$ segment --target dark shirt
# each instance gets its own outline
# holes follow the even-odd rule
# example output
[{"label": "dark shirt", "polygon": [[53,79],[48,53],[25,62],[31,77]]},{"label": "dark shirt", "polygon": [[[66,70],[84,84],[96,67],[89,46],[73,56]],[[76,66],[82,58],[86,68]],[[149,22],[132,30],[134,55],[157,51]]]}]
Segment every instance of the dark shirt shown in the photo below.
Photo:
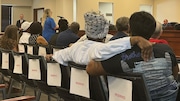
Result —
[{"label": "dark shirt", "polygon": [[57,33],[53,35],[52,36],[49,42],[50,45],[56,46],[56,41],[59,34],[60,33]]},{"label": "dark shirt", "polygon": [[21,28],[21,24],[27,20],[23,20],[21,23],[20,20],[19,20],[16,22],[16,26],[19,28]]},{"label": "dark shirt", "polygon": [[109,40],[113,40],[118,39],[123,37],[127,37],[128,35],[121,31],[119,31]]},{"label": "dark shirt", "polygon": [[[153,47],[154,58],[153,59],[148,61],[148,62],[143,61],[143,60],[141,56],[141,49],[137,46],[133,46],[132,49],[130,49],[117,55],[116,55],[109,59],[105,60],[101,62],[103,67],[105,71],[111,74],[118,74],[124,72],[134,72],[143,73],[150,92],[151,97],[153,100],[151,101],[165,101],[165,99],[168,99],[173,96],[176,96],[176,93],[173,92],[177,92],[177,85],[178,85],[174,79],[172,73],[172,68],[173,68],[177,65],[177,61],[175,56],[172,50],[168,45],[164,44],[154,44]],[[173,101],[175,100],[170,100]]]},{"label": "dark shirt", "polygon": [[71,29],[68,29],[64,31],[59,33],[59,34],[56,41],[56,46],[59,46],[68,47],[70,43],[73,43],[77,41],[80,37],[74,33],[73,33]]}]

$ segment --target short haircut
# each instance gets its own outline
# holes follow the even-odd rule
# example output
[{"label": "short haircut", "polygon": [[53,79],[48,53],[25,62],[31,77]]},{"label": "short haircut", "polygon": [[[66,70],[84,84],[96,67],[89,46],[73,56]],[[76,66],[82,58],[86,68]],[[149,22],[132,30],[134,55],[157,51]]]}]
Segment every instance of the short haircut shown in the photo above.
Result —
[{"label": "short haircut", "polygon": [[131,15],[130,20],[130,29],[133,37],[134,36],[141,36],[145,38],[145,39],[149,39],[151,37],[155,30],[156,26],[156,22],[153,16],[149,13],[144,11],[139,11],[141,12],[136,12]]},{"label": "short haircut", "polygon": [[78,32],[80,28],[80,27],[79,23],[75,22],[72,22],[70,26],[70,29],[76,34],[78,34]]},{"label": "short haircut", "polygon": [[116,22],[116,27],[118,31],[124,31],[128,30],[129,18],[127,17],[121,17],[117,19]]}]

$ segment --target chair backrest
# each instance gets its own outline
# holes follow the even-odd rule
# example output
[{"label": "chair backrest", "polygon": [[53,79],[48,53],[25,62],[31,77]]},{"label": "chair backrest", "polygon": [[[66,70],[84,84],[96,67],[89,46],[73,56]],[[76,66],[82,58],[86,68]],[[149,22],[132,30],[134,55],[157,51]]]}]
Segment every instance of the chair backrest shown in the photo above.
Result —
[{"label": "chair backrest", "polygon": [[20,43],[18,44],[19,52],[23,53],[27,53],[27,47],[26,43]]},{"label": "chair backrest", "polygon": [[26,72],[27,75],[27,71],[25,71],[28,66],[28,62],[27,55],[26,53],[14,52],[13,50],[12,54],[13,52],[12,56],[13,54],[14,63],[13,67],[11,71],[13,72],[11,73],[20,74],[24,74]]},{"label": "chair backrest", "polygon": [[[85,73],[87,73],[85,69],[87,67],[84,65],[80,65],[73,62],[69,62],[68,64],[71,69],[71,80],[74,75],[72,75],[73,68],[74,70],[75,68],[75,72],[77,70],[81,71],[79,72],[86,75],[84,76],[88,75],[89,79],[89,90],[90,98],[89,100],[103,101],[107,101],[107,97],[103,88],[103,86],[99,76],[91,76],[87,74]],[[77,82],[75,81],[76,84],[79,85],[77,84],[81,85],[85,85],[84,84],[78,81]],[[84,78],[83,76],[85,75],[83,75],[78,78]],[[70,87],[70,92],[71,90],[71,85]],[[72,83],[72,81],[69,82]]]},{"label": "chair backrest", "polygon": [[9,75],[8,71],[11,70],[12,70],[14,61],[13,58],[12,54],[12,50],[0,49],[0,56],[1,54],[0,58],[1,62],[0,60],[1,64],[0,62],[1,66],[0,68],[1,72],[2,72],[6,75]]},{"label": "chair backrest", "polygon": [[64,49],[66,47],[58,46],[51,45],[51,54],[52,54],[57,51],[61,49]]},{"label": "chair backrest", "polygon": [[123,74],[115,75],[109,75],[117,78],[121,78],[126,79],[132,81],[132,92],[133,90],[132,96],[132,100],[135,101],[152,101],[151,98],[147,85],[145,81],[144,75],[140,73],[121,73]]},{"label": "chair backrest", "polygon": [[61,84],[62,79],[62,75],[61,68],[60,64],[55,61],[51,60],[53,61],[46,61],[47,63],[47,84],[50,86],[55,86],[60,87],[62,83]]},{"label": "chair backrest", "polygon": [[36,44],[26,44],[27,48],[27,54],[36,55],[38,55],[38,48]]},{"label": "chair backrest", "polygon": [[46,77],[47,79],[46,74],[46,63],[43,56],[35,55],[27,54],[28,62],[28,78],[31,79],[37,80],[41,80],[46,82]]},{"label": "chair backrest", "polygon": [[37,45],[38,51],[38,55],[45,56],[47,55],[45,54],[50,54],[51,52],[51,47],[48,45]]}]

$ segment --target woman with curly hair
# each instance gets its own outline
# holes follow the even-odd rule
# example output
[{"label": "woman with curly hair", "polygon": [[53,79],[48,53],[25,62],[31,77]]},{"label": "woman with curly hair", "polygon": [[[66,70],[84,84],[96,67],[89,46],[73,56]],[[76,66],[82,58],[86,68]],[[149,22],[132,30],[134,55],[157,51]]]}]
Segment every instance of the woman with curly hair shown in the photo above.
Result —
[{"label": "woman with curly hair", "polygon": [[12,50],[18,52],[18,38],[19,40],[18,35],[18,27],[15,25],[8,25],[5,30],[5,31],[4,35],[0,38],[0,47],[4,49]]}]

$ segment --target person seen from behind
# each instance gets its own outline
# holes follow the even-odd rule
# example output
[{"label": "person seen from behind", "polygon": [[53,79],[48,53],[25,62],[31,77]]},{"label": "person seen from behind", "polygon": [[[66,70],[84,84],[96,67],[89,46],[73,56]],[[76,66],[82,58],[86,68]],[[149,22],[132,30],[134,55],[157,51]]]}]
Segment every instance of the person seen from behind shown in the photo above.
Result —
[{"label": "person seen from behind", "polygon": [[[158,43],[153,45],[153,58],[148,61],[144,61],[141,55],[142,52],[139,46],[134,46],[130,49],[126,51],[116,55],[106,60],[102,61],[97,61],[91,60],[91,62],[87,65],[86,70],[90,75],[96,75],[113,74],[118,75],[118,74],[126,72],[131,73],[141,73],[144,75],[146,83],[152,99],[152,101],[176,101],[177,93],[178,93],[179,85],[176,80],[177,79],[177,75],[179,71],[176,58],[174,53],[172,49],[166,44],[158,44]],[[156,26],[156,22],[153,16],[147,12],[141,11],[140,12],[136,12],[131,15],[130,20],[130,27],[132,36],[140,36],[145,38],[148,39],[151,37],[155,30]]]}]

